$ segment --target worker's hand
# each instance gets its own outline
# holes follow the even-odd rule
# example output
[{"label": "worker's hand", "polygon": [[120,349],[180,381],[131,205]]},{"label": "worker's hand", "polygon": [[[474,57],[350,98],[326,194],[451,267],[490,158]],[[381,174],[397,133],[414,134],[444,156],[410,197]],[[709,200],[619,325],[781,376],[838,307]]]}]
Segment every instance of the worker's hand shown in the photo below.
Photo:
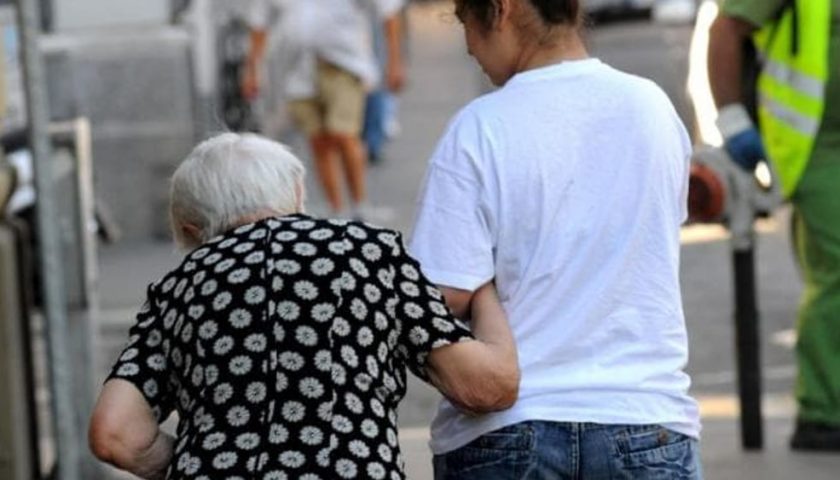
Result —
[{"label": "worker's hand", "polygon": [[760,161],[767,160],[761,137],[743,105],[738,104],[724,106],[720,111],[717,124],[724,138],[724,147],[734,162],[747,172],[752,172]]},{"label": "worker's hand", "polygon": [[245,67],[243,72],[243,76],[241,80],[241,95],[248,101],[253,101],[258,96],[260,87],[259,82],[259,70],[257,66],[251,62],[248,62]]}]

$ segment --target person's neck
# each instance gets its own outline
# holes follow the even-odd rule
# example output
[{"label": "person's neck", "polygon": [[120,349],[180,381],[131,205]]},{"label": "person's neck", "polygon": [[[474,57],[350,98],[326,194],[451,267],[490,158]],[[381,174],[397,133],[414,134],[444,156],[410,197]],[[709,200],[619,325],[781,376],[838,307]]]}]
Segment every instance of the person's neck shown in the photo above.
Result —
[{"label": "person's neck", "polygon": [[561,63],[567,61],[582,60],[590,57],[582,40],[577,32],[565,31],[556,33],[555,38],[548,42],[535,42],[531,45],[525,48],[517,64],[516,73],[527,71]]}]

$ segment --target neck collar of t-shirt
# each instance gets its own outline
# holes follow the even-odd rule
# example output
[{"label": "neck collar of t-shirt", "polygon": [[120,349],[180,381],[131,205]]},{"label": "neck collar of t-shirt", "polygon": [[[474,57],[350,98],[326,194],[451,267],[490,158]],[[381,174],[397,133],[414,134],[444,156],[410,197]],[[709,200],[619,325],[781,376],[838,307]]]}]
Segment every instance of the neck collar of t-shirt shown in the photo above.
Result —
[{"label": "neck collar of t-shirt", "polygon": [[505,86],[511,86],[517,84],[542,80],[552,78],[573,76],[587,73],[603,65],[599,59],[590,57],[585,59],[564,61],[520,72],[509,79]]}]

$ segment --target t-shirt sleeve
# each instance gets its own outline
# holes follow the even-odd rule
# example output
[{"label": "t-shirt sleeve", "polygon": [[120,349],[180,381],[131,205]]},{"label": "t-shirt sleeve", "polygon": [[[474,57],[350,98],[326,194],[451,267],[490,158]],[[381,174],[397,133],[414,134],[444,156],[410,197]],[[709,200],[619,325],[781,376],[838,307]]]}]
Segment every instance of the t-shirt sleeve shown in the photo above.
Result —
[{"label": "t-shirt sleeve", "polygon": [[763,25],[776,16],[787,0],[723,0],[721,7],[721,12],[728,16],[738,18],[749,22],[758,27]]},{"label": "t-shirt sleeve", "polygon": [[483,184],[482,157],[488,157],[490,149],[475,116],[462,113],[451,124],[432,157],[417,204],[417,213],[410,246],[411,253],[420,261],[425,275],[435,284],[473,291],[495,277],[493,221],[492,206]]},{"label": "t-shirt sleeve", "polygon": [[174,408],[174,394],[170,390],[168,362],[163,346],[163,322],[155,303],[154,284],[148,288],[147,299],[136,317],[136,322],[129,331],[129,340],[112,369],[108,379],[122,379],[134,384],[149,404],[159,422],[165,421]]},{"label": "t-shirt sleeve", "polygon": [[468,327],[458,319],[454,318],[445,304],[441,292],[422,274],[418,262],[406,253],[401,237],[397,237],[394,253],[394,264],[395,316],[401,321],[400,350],[409,369],[424,381],[429,382],[426,366],[429,354],[432,350],[451,344],[474,339]]}]

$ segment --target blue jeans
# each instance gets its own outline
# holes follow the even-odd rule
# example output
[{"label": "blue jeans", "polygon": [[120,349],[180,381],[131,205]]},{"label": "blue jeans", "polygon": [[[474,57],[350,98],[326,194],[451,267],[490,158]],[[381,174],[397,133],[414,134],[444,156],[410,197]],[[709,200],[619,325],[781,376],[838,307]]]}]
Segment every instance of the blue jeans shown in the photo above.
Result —
[{"label": "blue jeans", "polygon": [[697,440],[656,425],[605,425],[586,423],[564,423],[541,421],[529,421],[509,426],[486,434],[459,449],[434,457],[435,480],[525,480],[582,479],[586,480],[613,479],[642,480],[702,480],[702,473]]}]

